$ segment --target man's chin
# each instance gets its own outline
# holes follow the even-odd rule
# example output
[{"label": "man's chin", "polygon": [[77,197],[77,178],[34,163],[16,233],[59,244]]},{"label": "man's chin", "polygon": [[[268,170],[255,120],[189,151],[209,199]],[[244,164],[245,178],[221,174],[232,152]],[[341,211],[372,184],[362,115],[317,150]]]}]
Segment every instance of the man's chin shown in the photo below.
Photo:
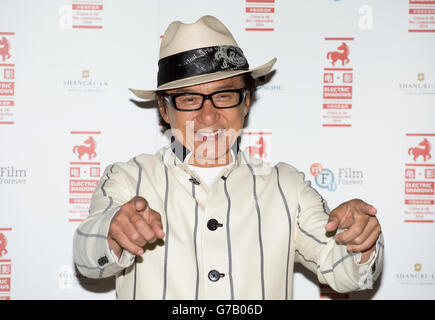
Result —
[{"label": "man's chin", "polygon": [[195,153],[194,156],[195,164],[202,165],[214,165],[218,164],[219,165],[223,165],[227,164],[229,160],[227,156],[228,155],[228,151],[220,153],[212,152],[205,154],[207,155]]}]

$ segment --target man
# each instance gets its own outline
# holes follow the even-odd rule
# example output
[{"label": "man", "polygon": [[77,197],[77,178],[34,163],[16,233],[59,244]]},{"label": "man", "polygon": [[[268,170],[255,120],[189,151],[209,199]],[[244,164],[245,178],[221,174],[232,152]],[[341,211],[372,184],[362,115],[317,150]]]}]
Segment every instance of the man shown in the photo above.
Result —
[{"label": "man", "polygon": [[161,43],[157,90],[131,90],[143,99],[157,99],[161,116],[171,127],[171,144],[152,155],[142,154],[125,163],[115,163],[106,169],[93,195],[88,219],[79,226],[74,237],[74,258],[78,269],[85,277],[100,278],[116,275],[116,290],[118,299],[292,299],[293,264],[298,261],[315,273],[320,281],[341,292],[359,290],[370,286],[382,270],[383,242],[380,225],[376,217],[376,209],[360,200],[352,200],[329,212],[326,203],[295,168],[283,162],[271,167],[239,150],[239,136],[250,107],[255,86],[254,79],[269,72],[277,59],[250,70],[243,53],[226,27],[214,17],[205,16],[193,24],[172,23],[165,32]]}]

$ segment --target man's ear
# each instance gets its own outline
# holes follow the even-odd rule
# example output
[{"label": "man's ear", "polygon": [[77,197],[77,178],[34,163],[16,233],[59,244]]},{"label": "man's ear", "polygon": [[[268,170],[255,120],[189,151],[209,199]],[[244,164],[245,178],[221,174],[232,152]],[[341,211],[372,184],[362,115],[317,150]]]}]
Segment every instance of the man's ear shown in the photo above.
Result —
[{"label": "man's ear", "polygon": [[163,96],[162,98],[161,96],[159,97],[158,98],[158,105],[160,113],[161,116],[164,121],[168,124],[169,124],[169,117],[167,111],[167,106]]}]

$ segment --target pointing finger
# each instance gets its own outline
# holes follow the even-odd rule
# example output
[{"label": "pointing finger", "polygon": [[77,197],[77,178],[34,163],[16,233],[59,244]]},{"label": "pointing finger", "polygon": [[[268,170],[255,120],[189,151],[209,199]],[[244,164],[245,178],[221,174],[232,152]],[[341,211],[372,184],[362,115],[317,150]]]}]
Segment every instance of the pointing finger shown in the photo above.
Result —
[{"label": "pointing finger", "polygon": [[377,213],[377,209],[374,207],[366,203],[364,203],[364,207],[363,211],[369,215],[371,216],[375,216]]},{"label": "pointing finger", "polygon": [[355,213],[360,214],[366,214],[371,216],[375,216],[377,212],[376,208],[360,199],[354,199],[350,201],[352,209]]},{"label": "pointing finger", "polygon": [[334,231],[339,228],[349,228],[354,222],[353,209],[352,205],[352,201],[347,202],[340,205],[338,207],[331,211],[327,225],[325,227],[326,231]]},{"label": "pointing finger", "polygon": [[136,196],[133,201],[135,211],[141,212],[145,210],[148,206],[148,202],[143,198],[139,196]]}]

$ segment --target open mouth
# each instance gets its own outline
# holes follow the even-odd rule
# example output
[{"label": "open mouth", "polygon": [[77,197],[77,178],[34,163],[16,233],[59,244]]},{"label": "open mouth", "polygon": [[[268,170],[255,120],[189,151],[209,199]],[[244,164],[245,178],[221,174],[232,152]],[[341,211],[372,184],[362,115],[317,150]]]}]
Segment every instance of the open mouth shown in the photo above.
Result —
[{"label": "open mouth", "polygon": [[220,137],[224,135],[225,129],[220,129],[213,131],[207,130],[201,131],[197,131],[195,134],[195,140],[198,141],[215,141],[219,139]]}]

